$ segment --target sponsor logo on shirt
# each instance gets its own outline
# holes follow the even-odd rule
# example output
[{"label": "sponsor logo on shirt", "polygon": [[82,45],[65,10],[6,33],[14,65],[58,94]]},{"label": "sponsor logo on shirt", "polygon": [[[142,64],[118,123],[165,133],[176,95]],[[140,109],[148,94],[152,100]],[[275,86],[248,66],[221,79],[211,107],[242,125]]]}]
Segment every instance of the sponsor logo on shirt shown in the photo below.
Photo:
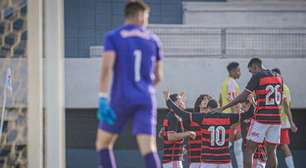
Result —
[{"label": "sponsor logo on shirt", "polygon": [[140,31],[138,30],[132,30],[128,31],[126,30],[122,30],[120,33],[123,38],[134,37],[139,37],[145,39],[149,39],[150,37],[149,33]]},{"label": "sponsor logo on shirt", "polygon": [[259,133],[257,132],[252,132],[251,135],[253,137],[257,137],[258,138],[259,137]]}]

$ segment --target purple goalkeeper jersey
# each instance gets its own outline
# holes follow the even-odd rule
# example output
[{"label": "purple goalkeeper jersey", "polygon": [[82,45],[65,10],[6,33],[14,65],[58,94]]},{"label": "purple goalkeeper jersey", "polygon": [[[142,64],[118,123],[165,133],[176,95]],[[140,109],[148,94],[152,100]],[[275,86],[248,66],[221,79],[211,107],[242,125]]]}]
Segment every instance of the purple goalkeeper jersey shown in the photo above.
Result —
[{"label": "purple goalkeeper jersey", "polygon": [[151,96],[155,93],[155,89],[153,86],[155,67],[156,62],[162,59],[163,56],[160,47],[160,42],[157,36],[141,26],[131,24],[127,24],[112,31],[106,34],[104,45],[104,51],[114,51],[116,56],[113,72],[113,79],[111,91],[111,105],[117,104],[116,105],[124,103],[125,104],[135,105],[140,104],[150,104],[152,100]]}]

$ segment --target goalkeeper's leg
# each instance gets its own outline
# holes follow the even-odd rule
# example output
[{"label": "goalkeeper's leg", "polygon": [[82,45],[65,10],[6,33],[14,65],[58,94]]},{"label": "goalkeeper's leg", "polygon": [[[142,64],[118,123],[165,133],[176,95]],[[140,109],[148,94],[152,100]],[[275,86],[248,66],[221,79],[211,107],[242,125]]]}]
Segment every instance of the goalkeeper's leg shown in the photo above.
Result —
[{"label": "goalkeeper's leg", "polygon": [[161,168],[161,165],[159,157],[157,151],[156,144],[156,140],[155,136],[142,134],[138,134],[137,136],[137,140],[140,150],[141,153],[144,158],[146,168]]},{"label": "goalkeeper's leg", "polygon": [[116,168],[116,163],[115,158],[113,152],[113,146],[117,139],[118,135],[119,134],[115,134],[99,129],[97,134],[96,149],[98,154],[99,162],[99,167],[103,167]]}]

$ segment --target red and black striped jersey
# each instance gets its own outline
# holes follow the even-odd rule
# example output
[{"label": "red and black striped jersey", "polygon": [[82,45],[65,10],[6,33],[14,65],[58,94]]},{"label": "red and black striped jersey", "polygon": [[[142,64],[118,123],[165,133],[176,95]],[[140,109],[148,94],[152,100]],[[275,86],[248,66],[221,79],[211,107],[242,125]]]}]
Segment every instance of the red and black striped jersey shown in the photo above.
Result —
[{"label": "red and black striped jersey", "polygon": [[252,76],[251,80],[247,83],[246,89],[251,92],[255,90],[256,98],[256,103],[257,103],[256,107],[255,120],[261,123],[268,124],[281,124],[280,116],[280,112],[283,94],[283,81],[281,77],[275,73],[269,70],[264,70],[260,72],[259,72]]},{"label": "red and black striped jersey", "polygon": [[266,162],[267,160],[267,155],[265,146],[262,142],[262,144],[258,144],[257,147],[257,148],[253,156],[253,158],[261,161],[262,162]]},{"label": "red and black striped jersey", "polygon": [[196,122],[191,122],[189,128],[188,126],[188,130],[193,131],[196,133],[196,137],[195,139],[189,138],[188,143],[188,154],[189,162],[192,163],[197,163],[201,162],[201,142],[201,129],[200,125]]},{"label": "red and black striped jersey", "polygon": [[202,151],[201,158],[202,162],[208,163],[221,164],[230,163],[231,159],[229,149],[230,136],[231,132],[231,127],[234,123],[238,122],[239,118],[238,114],[229,114],[215,113],[211,114],[207,113],[203,118],[201,123],[202,141]]},{"label": "red and black striped jersey", "polygon": [[201,128],[201,135],[202,133],[201,141],[202,145],[201,146],[201,160],[202,162],[218,164],[222,164],[231,162],[229,150],[229,136],[231,132],[231,126],[236,123],[241,119],[247,119],[253,116],[253,112],[252,111],[245,113],[237,114],[239,113],[223,113],[219,112],[209,113],[193,113],[187,112],[179,108],[175,105],[173,101],[167,99],[167,106],[175,112],[179,117],[183,118],[188,120],[184,120],[184,125],[187,125],[185,121],[189,121],[189,123],[195,122],[199,124]]},{"label": "red and black striped jersey", "polygon": [[173,161],[179,161],[183,159],[183,152],[184,148],[183,139],[176,141],[172,141],[168,140],[168,133],[171,132],[183,132],[184,130],[182,120],[172,112],[169,112],[167,116],[163,121],[163,126],[164,130],[162,134],[163,138],[163,163],[167,163]]}]

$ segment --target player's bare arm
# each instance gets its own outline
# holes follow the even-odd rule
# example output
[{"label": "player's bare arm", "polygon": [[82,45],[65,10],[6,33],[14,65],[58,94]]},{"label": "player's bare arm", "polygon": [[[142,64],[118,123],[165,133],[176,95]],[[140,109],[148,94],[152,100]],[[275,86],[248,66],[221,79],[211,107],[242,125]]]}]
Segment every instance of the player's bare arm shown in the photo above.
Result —
[{"label": "player's bare arm", "polygon": [[[234,100],[237,94],[236,93],[232,88],[233,91],[228,92],[228,97],[227,98],[228,102],[230,102]],[[238,113],[240,109],[240,107],[239,103],[230,107],[232,112]],[[230,90],[230,88],[227,89]]]},{"label": "player's bare arm", "polygon": [[226,105],[222,107],[221,106],[221,111],[222,111],[235,105],[236,105],[246,99],[247,97],[250,93],[250,91],[246,90],[243,91],[243,92],[236,97],[229,103]]},{"label": "player's bare arm", "polygon": [[158,135],[159,138],[162,139],[163,139],[163,135],[165,130],[164,127],[162,127],[159,132]]},{"label": "player's bare arm", "polygon": [[104,53],[102,59],[102,63],[100,81],[100,92],[101,94],[105,94],[105,97],[108,92],[109,84],[112,76],[112,72],[116,56],[116,55],[114,51],[108,51]]},{"label": "player's bare arm", "polygon": [[112,51],[106,51],[103,56],[102,59],[102,63],[100,80],[100,84],[99,103],[98,116],[99,120],[100,120],[110,125],[114,124],[115,121],[117,117],[113,110],[111,108],[108,103],[108,98],[107,100],[109,84],[112,76],[113,67],[115,60],[115,52],[111,50]]},{"label": "player's bare arm", "polygon": [[204,117],[202,113],[193,113],[186,111],[183,110],[176,105],[171,99],[171,98],[167,95],[171,93],[167,91],[163,93],[166,99],[166,103],[168,108],[177,115],[183,119],[183,124],[188,127],[191,125],[189,125],[192,121],[195,122],[200,123]]},{"label": "player's bare arm", "polygon": [[162,61],[158,61],[156,64],[155,72],[155,76],[154,85],[157,85],[163,78],[163,74],[164,76],[163,71],[163,63]]},{"label": "player's bare arm", "polygon": [[168,101],[166,100],[170,99],[170,91],[168,90],[164,91],[163,90],[163,95],[165,100]]},{"label": "player's bare arm", "polygon": [[196,135],[196,133],[192,131],[187,131],[179,133],[177,132],[171,131],[167,133],[168,140],[173,141],[175,141],[180,140],[184,138],[189,137],[193,139],[195,139]]},{"label": "player's bare arm", "polygon": [[255,107],[251,105],[249,109],[247,109],[249,110],[245,112],[240,114],[240,121],[247,120],[253,117],[254,116],[255,108]]},{"label": "player's bare arm", "polygon": [[223,105],[222,98],[222,94],[220,92],[219,97],[219,105],[222,106]]},{"label": "player's bare arm", "polygon": [[[240,109],[239,103],[230,107],[232,112],[238,113],[239,111],[239,107]],[[233,99],[234,101],[235,96],[229,96],[228,99],[230,103]],[[232,95],[236,93],[231,93]]]},{"label": "player's bare arm", "polygon": [[170,91],[168,90],[169,91],[164,91],[163,94],[166,101],[166,104],[171,111],[172,111],[180,117],[184,119],[191,120],[191,113],[183,110],[176,106],[174,102],[170,99]]},{"label": "player's bare arm", "polygon": [[288,117],[290,123],[291,131],[293,132],[297,132],[298,129],[295,124],[293,120],[291,109],[291,103],[284,98],[283,101],[285,110],[284,108],[284,110],[286,114]]},{"label": "player's bare arm", "polygon": [[251,104],[253,107],[256,107],[256,102],[253,94],[249,94],[247,98],[247,99]]}]

